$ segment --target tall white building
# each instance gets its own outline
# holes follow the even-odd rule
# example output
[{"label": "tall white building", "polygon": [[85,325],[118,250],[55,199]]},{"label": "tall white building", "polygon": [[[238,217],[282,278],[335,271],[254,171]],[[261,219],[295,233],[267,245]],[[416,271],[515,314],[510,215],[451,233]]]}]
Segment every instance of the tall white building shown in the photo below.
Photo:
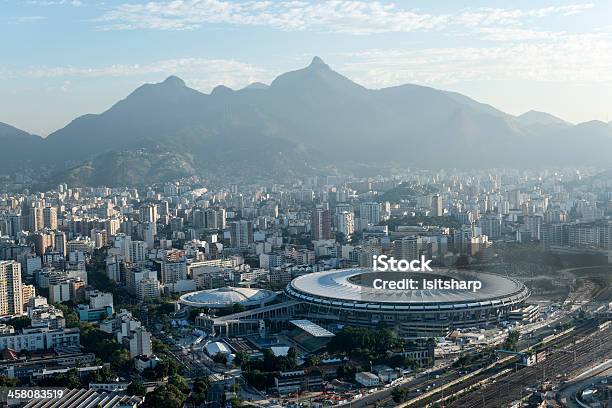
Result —
[{"label": "tall white building", "polygon": [[90,237],[93,243],[94,243],[94,247],[99,249],[100,248],[104,247],[107,243],[107,239],[108,235],[106,230],[92,229],[90,233]]},{"label": "tall white building", "polygon": [[139,283],[142,279],[149,278],[157,280],[157,272],[152,270],[136,268],[130,268],[126,270],[125,277],[127,289],[132,293],[136,293],[137,289]]},{"label": "tall white building", "polygon": [[153,223],[157,222],[158,218],[158,213],[156,204],[146,204],[141,206],[139,210],[139,218],[142,223]]},{"label": "tall white building", "polygon": [[143,262],[146,260],[147,252],[147,246],[146,242],[142,241],[132,241],[130,245],[130,260],[134,263]]},{"label": "tall white building", "polygon": [[12,261],[0,261],[0,316],[4,316],[19,315],[23,313],[22,293],[21,270],[21,264],[18,262],[10,260]]},{"label": "tall white building", "polygon": [[215,209],[213,208],[209,208],[204,211],[204,215],[203,226],[208,229],[226,229],[226,210],[222,208]]},{"label": "tall white building", "polygon": [[47,207],[43,208],[43,224],[45,228],[53,229],[53,230],[57,229],[57,208],[48,206],[50,207]]},{"label": "tall white building", "polygon": [[71,286],[69,280],[61,280],[55,283],[50,283],[48,288],[49,290],[49,302],[53,304],[56,303],[68,302],[71,298]]},{"label": "tall white building", "polygon": [[119,251],[122,256],[124,261],[128,263],[132,262],[131,254],[132,256],[132,243],[131,236],[124,234],[117,234],[114,239],[114,247],[119,249]]},{"label": "tall white building", "polygon": [[254,242],[253,229],[253,224],[251,221],[241,220],[240,221],[232,222],[230,225],[230,243],[232,247],[239,248],[246,248]]},{"label": "tall white building", "polygon": [[139,327],[132,331],[129,337],[129,344],[130,356],[134,358],[140,355],[143,355],[148,357],[153,355],[152,349],[152,345],[151,334],[142,327]]},{"label": "tall white building", "polygon": [[160,297],[160,284],[157,278],[153,277],[147,277],[140,280],[136,285],[136,294],[139,300],[143,300],[146,298],[155,299]]},{"label": "tall white building", "polygon": [[432,215],[435,216],[439,217],[443,216],[443,201],[441,196],[437,194],[432,197],[431,205]]},{"label": "tall white building", "polygon": [[91,309],[101,309],[109,306],[113,308],[113,297],[112,293],[98,291],[94,291],[89,294],[89,304]]},{"label": "tall white building", "polygon": [[119,282],[121,279],[121,266],[117,256],[113,255],[107,256],[105,261],[106,267],[106,273],[109,279],[115,282]]},{"label": "tall white building", "polygon": [[61,231],[55,231],[54,234],[54,251],[61,253],[64,257],[66,256],[67,252],[67,242],[65,233]]},{"label": "tall white building", "polygon": [[540,241],[541,237],[541,232],[542,216],[525,216],[523,220],[526,228],[531,234],[531,239]]},{"label": "tall white building", "polygon": [[185,280],[187,276],[187,266],[186,261],[183,257],[183,259],[173,260],[164,260],[161,265],[161,274],[162,282],[165,286],[165,284],[175,283],[181,280]]},{"label": "tall white building", "polygon": [[360,218],[370,225],[375,225],[379,224],[382,220],[382,207],[380,203],[374,202],[365,202],[360,204]]},{"label": "tall white building", "polygon": [[147,247],[150,248],[154,248],[155,236],[156,238],[157,233],[156,224],[154,223],[147,223],[142,225],[142,237],[146,243]]},{"label": "tall white building", "polygon": [[224,229],[228,226],[226,224],[226,220],[227,214],[226,216],[226,211],[224,208],[221,208],[217,209],[217,228],[220,229]]},{"label": "tall white building", "polygon": [[489,214],[484,216],[478,220],[478,224],[481,228],[483,234],[494,240],[501,238],[502,234],[502,220],[501,215],[497,214]]},{"label": "tall white building", "polygon": [[343,234],[347,237],[350,237],[354,232],[354,213],[347,211],[343,211],[337,215],[337,231]]},{"label": "tall white building", "polygon": [[22,284],[21,299],[22,305],[23,305],[22,309],[23,311],[25,307],[29,302],[29,300],[36,297],[36,290],[34,285],[24,284]]},{"label": "tall white building", "polygon": [[398,259],[412,260],[417,259],[422,255],[425,248],[425,243],[422,237],[416,236],[408,236],[398,240],[394,241],[393,244],[394,257]]}]

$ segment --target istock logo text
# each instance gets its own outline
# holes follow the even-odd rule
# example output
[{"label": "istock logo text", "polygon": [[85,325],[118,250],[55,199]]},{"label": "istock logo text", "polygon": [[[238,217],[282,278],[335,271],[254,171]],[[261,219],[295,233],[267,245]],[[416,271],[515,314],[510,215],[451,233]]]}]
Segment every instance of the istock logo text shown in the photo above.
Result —
[{"label": "istock logo text", "polygon": [[432,271],[432,269],[429,265],[433,260],[428,260],[422,255],[420,259],[410,260],[403,259],[397,260],[393,257],[389,257],[386,255],[373,256],[373,271],[393,271],[408,272],[406,271],[419,272]]}]

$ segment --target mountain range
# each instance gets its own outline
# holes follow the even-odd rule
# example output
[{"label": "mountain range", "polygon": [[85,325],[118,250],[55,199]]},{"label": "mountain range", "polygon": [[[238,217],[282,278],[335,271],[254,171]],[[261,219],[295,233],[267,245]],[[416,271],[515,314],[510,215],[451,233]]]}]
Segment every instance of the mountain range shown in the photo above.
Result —
[{"label": "mountain range", "polygon": [[260,176],[283,177],[312,172],[327,166],[358,163],[374,166],[392,163],[405,167],[448,168],[529,167],[563,164],[607,166],[612,155],[612,126],[608,123],[593,121],[574,125],[546,113],[531,111],[519,116],[514,116],[460,94],[411,84],[378,89],[365,88],[333,70],[316,56],[307,67],[279,75],[270,85],[255,83],[237,91],[220,85],[208,94],[189,88],[180,78],[172,76],[160,83],[143,85],[103,113],[82,115],[44,139],[4,124],[0,124],[0,138],[5,157],[0,163],[0,173],[15,172],[23,166],[44,166],[47,182],[66,181],[74,185],[111,185],[136,184],[198,174],[256,177]]}]

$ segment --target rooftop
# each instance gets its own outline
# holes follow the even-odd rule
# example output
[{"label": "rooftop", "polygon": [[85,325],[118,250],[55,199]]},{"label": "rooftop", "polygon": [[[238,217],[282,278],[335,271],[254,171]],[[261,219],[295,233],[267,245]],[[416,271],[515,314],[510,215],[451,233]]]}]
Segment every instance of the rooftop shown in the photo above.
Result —
[{"label": "rooftop", "polygon": [[291,320],[290,323],[294,325],[303,330],[309,334],[314,337],[333,337],[334,334],[322,327],[308,320]]},{"label": "rooftop", "polygon": [[276,297],[276,293],[268,290],[239,287],[226,287],[222,288],[198,291],[185,294],[180,297],[180,302],[185,305],[196,307],[201,307],[222,308],[230,306],[237,303],[247,306],[258,306],[270,302]]},{"label": "rooftop", "polygon": [[[290,297],[308,301],[327,302],[331,304],[353,303],[413,305],[442,304],[446,303],[499,302],[504,299],[511,298],[526,298],[529,292],[523,284],[516,280],[508,277],[482,272],[457,271],[415,272],[373,272],[372,269],[358,268],[311,273],[295,278],[288,286],[286,290]],[[469,281],[477,280],[482,282],[482,288],[476,292],[464,290],[440,289],[395,290],[387,289],[375,289],[365,283],[372,280],[374,276],[382,273],[389,277],[393,274],[401,274],[405,278],[411,278],[420,281],[424,279],[432,280],[437,279],[447,280],[451,278]]]}]

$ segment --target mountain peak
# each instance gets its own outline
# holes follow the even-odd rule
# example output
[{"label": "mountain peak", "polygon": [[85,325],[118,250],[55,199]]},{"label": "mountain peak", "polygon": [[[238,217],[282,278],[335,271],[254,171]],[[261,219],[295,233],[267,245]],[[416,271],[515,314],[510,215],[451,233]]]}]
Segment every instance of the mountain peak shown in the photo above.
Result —
[{"label": "mountain peak", "polygon": [[31,134],[23,130],[17,128],[13,126],[6,123],[0,122],[0,137],[7,136],[31,137],[40,138],[40,136],[34,135]]},{"label": "mountain peak", "polygon": [[224,85],[218,85],[212,90],[211,95],[224,95],[232,93],[233,91],[232,89]]},{"label": "mountain peak", "polygon": [[256,89],[261,90],[270,88],[268,87],[270,86],[261,82],[254,82],[242,89]]},{"label": "mountain peak", "polygon": [[364,92],[366,89],[340,74],[335,71],[329,66],[319,57],[315,56],[307,67],[285,73],[280,75],[270,83],[270,88],[274,90],[283,89],[290,90],[290,92],[298,92],[301,94],[312,94],[323,90],[343,93],[346,92]]},{"label": "mountain peak", "polygon": [[534,110],[531,110],[517,117],[520,122],[525,125],[537,125],[535,124],[544,125],[567,125],[568,123],[562,119],[545,112],[542,112]]},{"label": "mountain peak", "polygon": [[309,66],[309,67],[316,68],[329,68],[329,67],[320,57],[316,56],[312,59],[312,60]]},{"label": "mountain peak", "polygon": [[172,75],[164,79],[163,84],[164,84],[177,87],[185,87],[186,85],[184,81],[180,78],[176,76]]}]

